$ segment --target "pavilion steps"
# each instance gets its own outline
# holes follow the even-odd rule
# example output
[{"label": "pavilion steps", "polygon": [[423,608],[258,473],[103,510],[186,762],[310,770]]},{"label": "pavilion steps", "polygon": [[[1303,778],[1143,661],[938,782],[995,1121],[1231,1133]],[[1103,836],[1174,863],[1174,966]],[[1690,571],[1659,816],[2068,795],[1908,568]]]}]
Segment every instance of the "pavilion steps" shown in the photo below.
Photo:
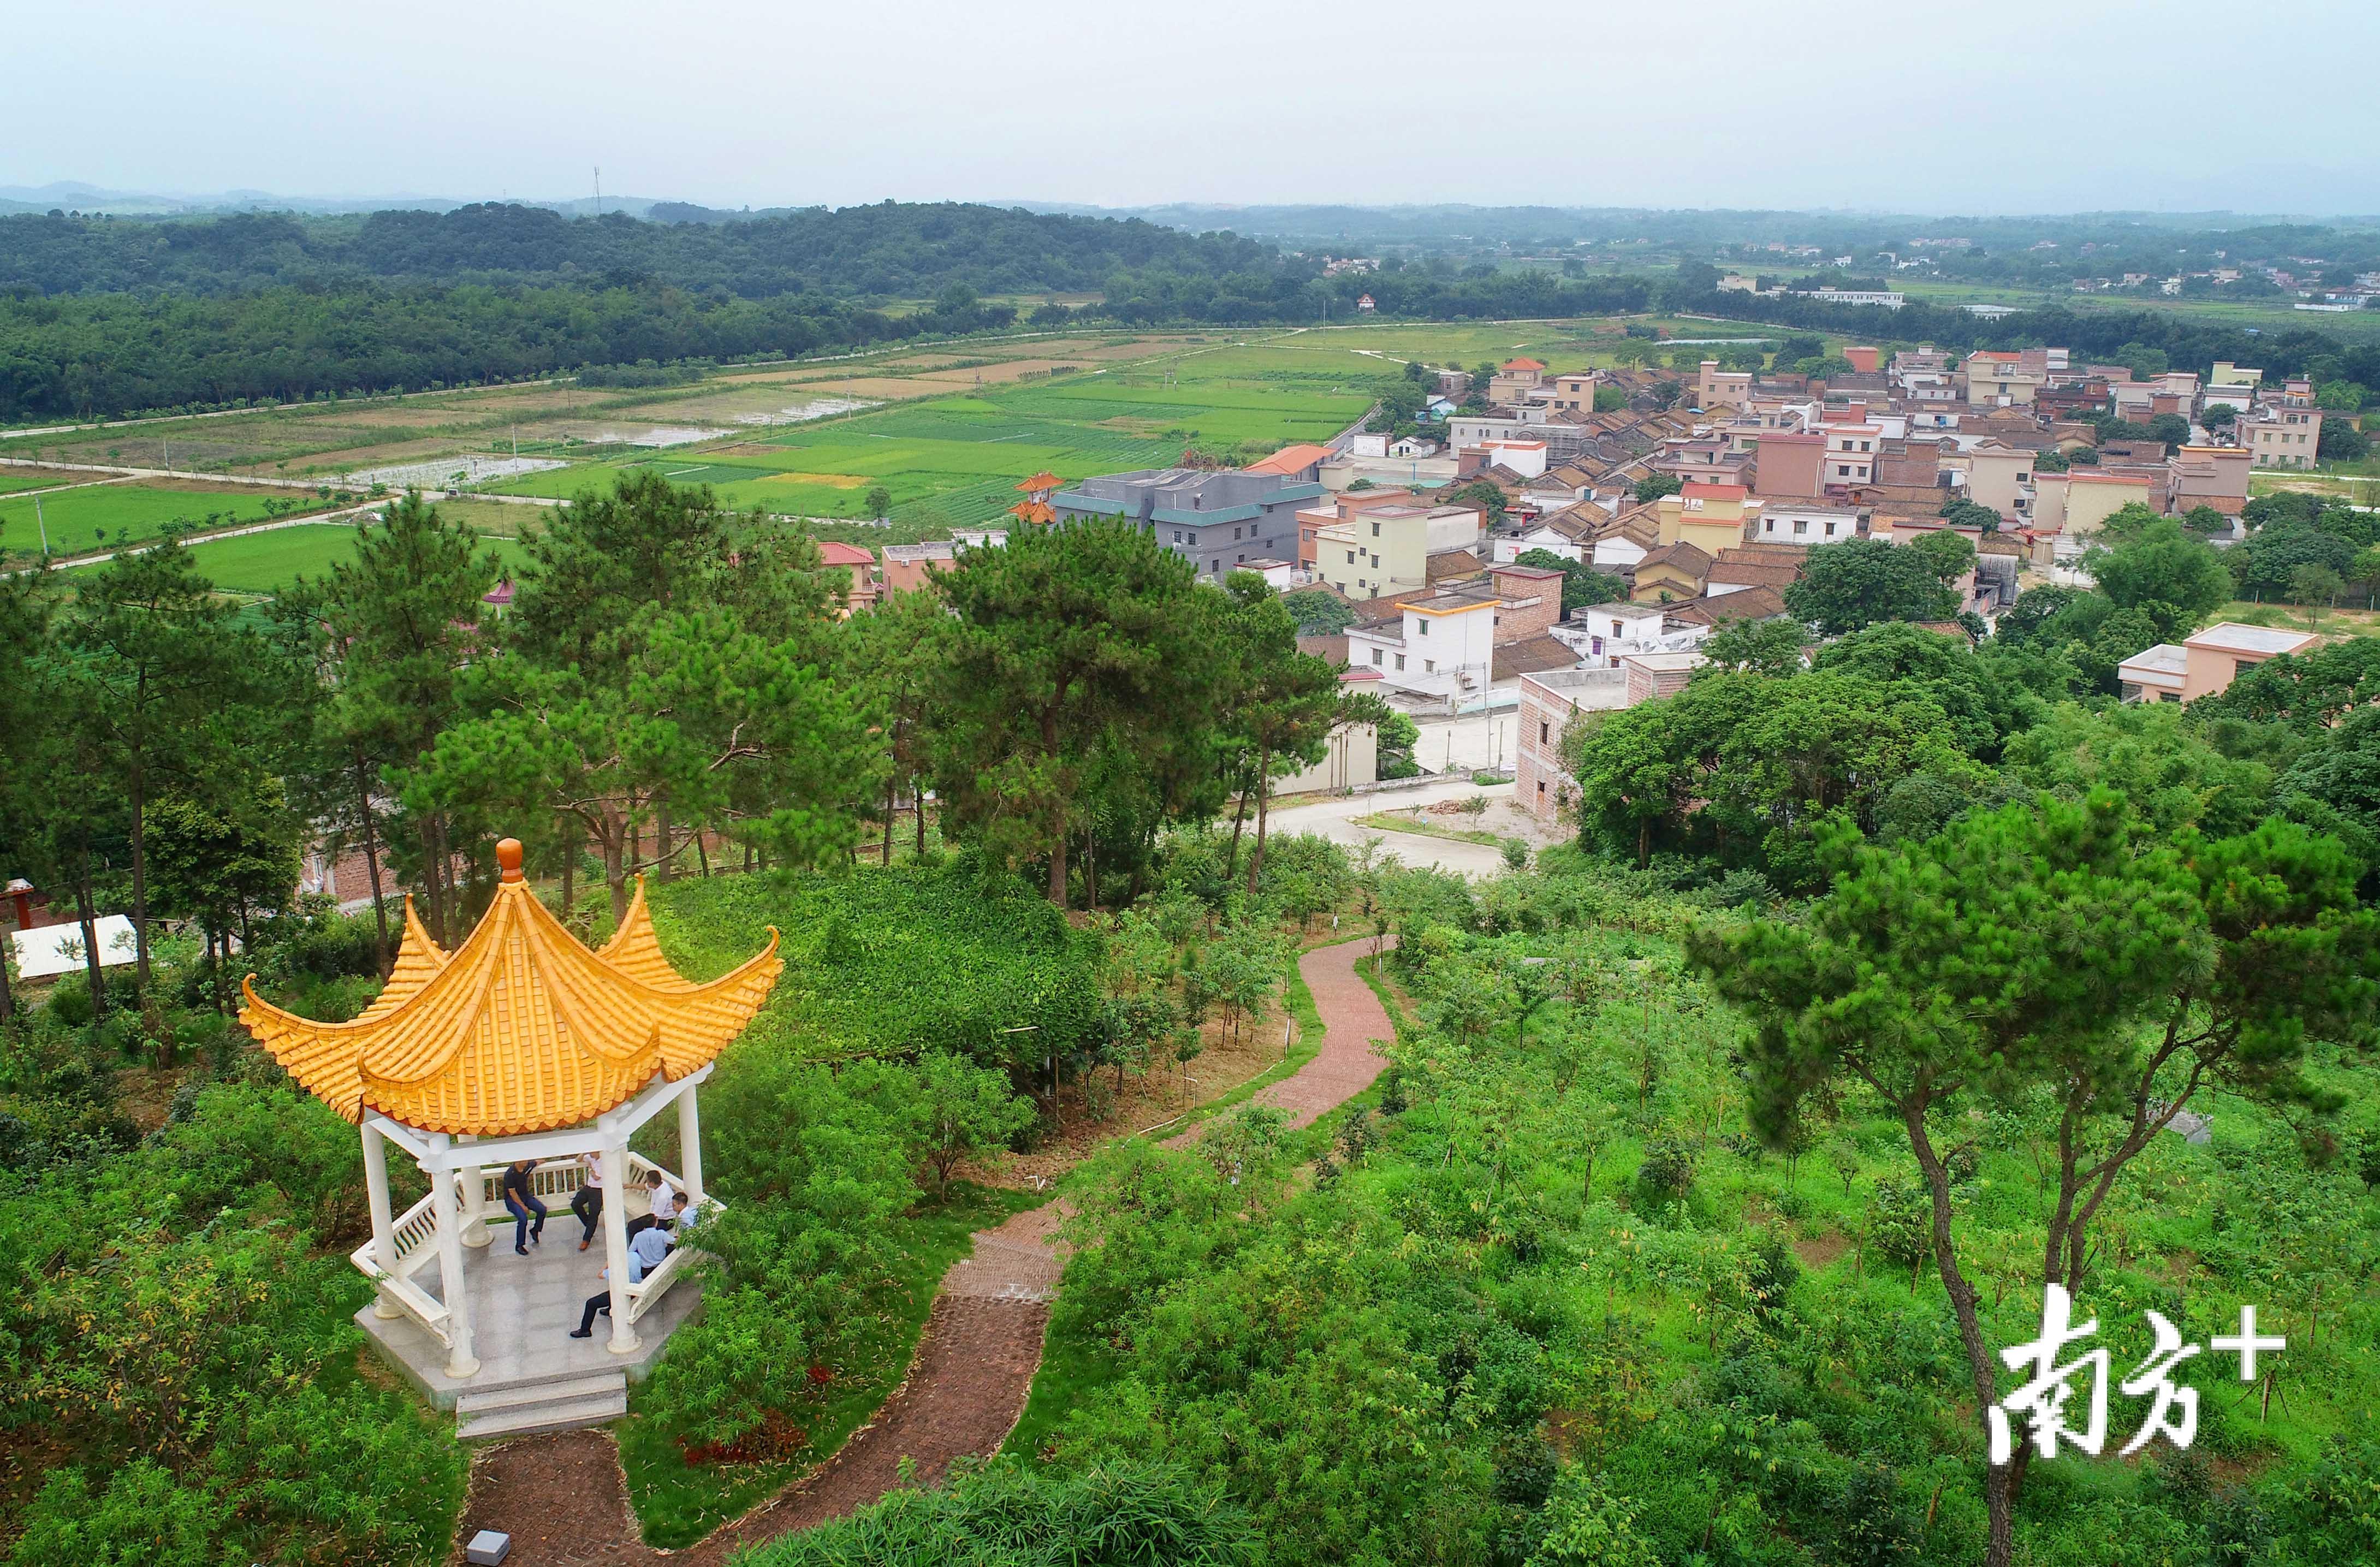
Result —
[{"label": "pavilion steps", "polygon": [[504,1387],[465,1393],[456,1400],[457,1434],[462,1439],[473,1440],[569,1429],[604,1424],[625,1415],[626,1408],[626,1379],[623,1371],[613,1370],[517,1381]]}]

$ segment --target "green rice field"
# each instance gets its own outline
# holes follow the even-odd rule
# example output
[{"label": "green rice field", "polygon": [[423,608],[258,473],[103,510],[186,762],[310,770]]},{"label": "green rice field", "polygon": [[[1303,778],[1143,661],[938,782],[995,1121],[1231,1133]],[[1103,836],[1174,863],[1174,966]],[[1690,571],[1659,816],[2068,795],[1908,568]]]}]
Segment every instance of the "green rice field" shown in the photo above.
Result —
[{"label": "green rice field", "polygon": [[13,468],[0,468],[0,495],[39,489],[48,489],[93,481],[103,477],[86,473],[44,471]]},{"label": "green rice field", "polygon": [[[199,573],[227,592],[267,595],[285,590],[300,577],[322,577],[335,565],[353,558],[358,529],[342,522],[300,525],[188,546],[188,553]],[[510,568],[521,559],[516,541],[489,538],[485,542]]]},{"label": "green rice field", "polygon": [[[1376,382],[1400,373],[1406,359],[1468,366],[1529,353],[1560,368],[1608,363],[1619,338],[1589,321],[1428,325],[1366,323],[1180,340],[1149,356],[960,395],[926,397],[833,419],[737,433],[668,452],[635,451],[489,485],[501,492],[567,498],[632,468],[713,487],[726,504],[818,518],[862,518],[870,489],[889,491],[895,528],[964,527],[994,520],[1014,500],[1016,480],[1045,468],[1065,480],[1174,462],[1188,445],[1209,450],[1328,440],[1368,407]],[[1740,335],[1751,329],[1665,319],[1656,322],[1685,335]]]},{"label": "green rice field", "polygon": [[994,518],[1013,502],[1017,480],[1044,468],[1067,480],[1173,462],[1186,446],[1230,447],[1247,441],[1276,444],[1333,436],[1369,406],[1369,383],[1396,367],[1376,356],[1227,345],[964,395],[934,397],[830,420],[747,432],[678,451],[633,453],[491,484],[502,492],[565,497],[602,486],[625,469],[650,470],[681,484],[710,484],[726,504],[792,516],[864,517],[868,492],[880,485],[891,493],[895,520],[961,527]]},{"label": "green rice field", "polygon": [[314,498],[302,492],[246,492],[159,481],[93,485],[39,496],[30,497],[0,498],[0,552],[12,558],[37,556],[44,531],[52,555],[75,555],[157,539],[167,523],[180,522],[198,528],[223,528],[267,518],[266,501],[287,498],[312,504]]}]

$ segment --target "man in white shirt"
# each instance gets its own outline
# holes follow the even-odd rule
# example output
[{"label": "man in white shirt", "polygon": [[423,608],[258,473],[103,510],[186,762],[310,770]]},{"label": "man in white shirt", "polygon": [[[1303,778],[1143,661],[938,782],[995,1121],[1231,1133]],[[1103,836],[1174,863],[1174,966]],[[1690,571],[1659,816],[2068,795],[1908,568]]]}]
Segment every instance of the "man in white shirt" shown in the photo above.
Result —
[{"label": "man in white shirt", "polygon": [[603,1203],[603,1173],[601,1151],[586,1151],[577,1156],[582,1171],[580,1184],[571,1202],[572,1212],[582,1221],[583,1233],[579,1251],[588,1250],[595,1235]]},{"label": "man in white shirt", "polygon": [[647,1229],[657,1227],[666,1230],[673,1228],[681,1204],[679,1195],[660,1171],[651,1171],[646,1178],[650,1196],[650,1213],[630,1221],[627,1233],[632,1241]]}]

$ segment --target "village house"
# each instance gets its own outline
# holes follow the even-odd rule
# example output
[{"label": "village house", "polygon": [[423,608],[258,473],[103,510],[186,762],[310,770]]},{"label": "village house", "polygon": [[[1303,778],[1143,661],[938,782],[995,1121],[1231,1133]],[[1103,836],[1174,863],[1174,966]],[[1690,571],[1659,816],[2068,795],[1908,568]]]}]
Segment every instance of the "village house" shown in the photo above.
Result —
[{"label": "village house", "polygon": [[1631,601],[1640,603],[1672,603],[1700,598],[1714,557],[1693,542],[1678,541],[1656,547],[1636,563],[1631,574]]},{"label": "village house", "polygon": [[1968,448],[1964,455],[1966,477],[1965,499],[1998,512],[2007,522],[2021,522],[2030,516],[2034,498],[2034,453],[1994,440],[1986,440]]},{"label": "village house", "polygon": [[2035,494],[2031,519],[2035,528],[2057,530],[2080,540],[2097,533],[2107,519],[2127,504],[2140,504],[2162,511],[2163,492],[2155,479],[2146,473],[2104,472],[2080,467],[2062,473],[2034,474]]},{"label": "village house", "polygon": [[1820,426],[1825,443],[1823,481],[1828,489],[1843,489],[1874,481],[1877,452],[1883,442],[1883,431],[1879,425],[1865,423],[1828,423]]},{"label": "village house", "polygon": [[1573,610],[1554,633],[1569,644],[1584,662],[1616,668],[1621,656],[1632,652],[1663,650],[1668,634],[1665,608],[1658,604],[1609,602]]},{"label": "village house", "polygon": [[947,540],[910,545],[888,545],[883,547],[882,577],[885,593],[914,591],[927,587],[929,576],[954,564],[958,546]]},{"label": "village house", "polygon": [[1468,701],[1484,701],[1493,678],[1496,619],[1500,601],[1492,584],[1414,594],[1395,601],[1388,613],[1348,628],[1349,664],[1376,672],[1387,687],[1445,703],[1451,711]]},{"label": "village house", "polygon": [[2227,690],[2241,671],[2277,656],[2308,654],[2319,647],[2325,638],[2311,633],[2224,622],[2201,629],[2180,644],[2157,644],[2125,660],[2118,666],[2121,695],[2124,701],[2187,702]]},{"label": "village house", "polygon": [[1970,407],[2021,406],[2030,404],[2048,377],[2046,358],[2037,366],[2027,363],[2023,352],[1977,351],[1969,355],[1958,371],[1964,381]]},{"label": "village house", "polygon": [[1296,562],[1302,569],[1312,572],[1318,567],[1317,530],[1348,519],[1367,509],[1424,504],[1416,492],[1402,487],[1346,492],[1328,492],[1318,502],[1302,508],[1295,514],[1300,535]]},{"label": "village house", "polygon": [[1597,570],[1610,575],[1629,576],[1652,550],[1660,545],[1658,514],[1653,506],[1642,506],[1619,514],[1598,530],[1592,541],[1590,562]]},{"label": "village house", "polygon": [[1571,719],[1578,713],[1614,711],[1674,695],[1706,659],[1702,653],[1683,650],[1630,652],[1614,656],[1612,662],[1602,667],[1531,672],[1519,676],[1514,801],[1548,830],[1557,826],[1576,797],[1576,782],[1561,765],[1562,741]]},{"label": "village house", "polygon": [[1722,370],[1717,358],[1699,361],[1695,393],[1697,406],[1706,410],[1741,407],[1750,401],[1754,378],[1752,372],[1744,370]]},{"label": "village house", "polygon": [[1433,579],[1433,562],[1459,554],[1465,565],[1463,574],[1476,573],[1481,564],[1473,551],[1481,543],[1485,514],[1473,507],[1435,505],[1416,501],[1406,504],[1355,507],[1340,519],[1314,528],[1312,571],[1343,596],[1359,601],[1425,589]]},{"label": "village house", "polygon": [[2263,409],[2255,419],[2240,421],[2234,430],[2252,455],[2252,467],[2258,468],[2312,468],[2316,463],[2324,414],[2312,407],[2286,404]]},{"label": "village house", "polygon": [[1780,592],[1802,576],[1807,551],[1791,546],[1750,544],[1721,550],[1714,558],[1705,577],[1705,593],[1713,598],[1758,588],[1768,588]]},{"label": "village house", "polygon": [[1293,480],[1282,475],[1175,468],[1099,476],[1051,494],[1050,504],[1060,522],[1098,516],[1128,517],[1153,533],[1160,544],[1191,563],[1202,580],[1217,582],[1252,559],[1294,559],[1299,551],[1298,512],[1302,504],[1323,494],[1320,483]]},{"label": "village house", "polygon": [[1824,494],[1828,437],[1819,433],[1780,430],[1773,432],[1763,431],[1755,437],[1754,484],[1761,497],[1815,499]]},{"label": "village house", "polygon": [[1243,472],[1277,476],[1303,482],[1318,482],[1320,467],[1334,455],[1331,446],[1313,443],[1293,443],[1283,447],[1269,456],[1249,465]]},{"label": "village house", "polygon": [[1758,543],[1808,546],[1840,541],[1859,536],[1861,514],[1857,507],[1827,502],[1798,500],[1766,500],[1761,506],[1754,537]]},{"label": "village house", "polygon": [[1598,376],[1593,370],[1559,373],[1552,378],[1549,406],[1555,412],[1572,411],[1590,414],[1595,411],[1594,401]]},{"label": "village house", "polygon": [[820,541],[818,546],[823,566],[848,572],[848,580],[844,594],[845,614],[872,606],[880,599],[885,588],[875,555],[868,549],[835,541]]},{"label": "village house", "polygon": [[2243,510],[2248,495],[2252,453],[2243,446],[2183,444],[2168,460],[2165,510],[2177,516],[2204,505],[2228,516],[2238,516]]},{"label": "village house", "polygon": [[1541,476],[1547,471],[1548,464],[1548,444],[1545,440],[1504,438],[1479,441],[1474,449],[1481,453],[1486,465],[1503,468],[1516,480],[1524,480]]},{"label": "village house", "polygon": [[1745,541],[1748,522],[1756,517],[1761,503],[1751,500],[1748,490],[1738,484],[1688,483],[1681,492],[1656,500],[1655,510],[1659,541],[1664,544],[1685,542],[1694,544],[1707,555]]},{"label": "village house", "polygon": [[1533,358],[1516,358],[1502,363],[1490,380],[1488,395],[1488,402],[1513,407],[1528,402],[1543,386],[1547,365]]}]

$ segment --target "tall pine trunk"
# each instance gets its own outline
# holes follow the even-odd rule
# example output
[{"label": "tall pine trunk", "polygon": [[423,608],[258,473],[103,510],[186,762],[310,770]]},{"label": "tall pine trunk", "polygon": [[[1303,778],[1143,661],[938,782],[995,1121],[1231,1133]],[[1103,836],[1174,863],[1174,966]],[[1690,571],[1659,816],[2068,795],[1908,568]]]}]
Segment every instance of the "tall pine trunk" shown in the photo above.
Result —
[{"label": "tall pine trunk", "polygon": [[375,959],[381,976],[384,980],[393,969],[386,909],[380,869],[378,842],[366,767],[359,747],[350,747],[356,772],[358,807],[370,888],[376,919],[377,938]]},{"label": "tall pine trunk", "polygon": [[1247,884],[1248,896],[1253,899],[1256,894],[1258,874],[1265,853],[1269,790],[1269,749],[1259,752],[1255,779],[1257,800],[1257,833],[1248,870]]},{"label": "tall pine trunk", "polygon": [[[1050,830],[1050,859],[1048,890],[1049,899],[1062,910],[1069,906],[1067,870],[1068,829],[1066,802],[1062,797],[1052,804]],[[1058,709],[1051,705],[1041,711],[1039,725],[1043,753],[1053,767],[1059,762],[1058,728]]]},{"label": "tall pine trunk", "polygon": [[615,930],[625,916],[627,902],[625,859],[633,854],[633,832],[625,821],[613,818],[605,822],[600,832],[606,881]]},{"label": "tall pine trunk", "polygon": [[137,984],[145,990],[150,977],[149,932],[146,894],[145,860],[145,770],[136,749],[129,770],[130,838],[132,914],[135,940]]},{"label": "tall pine trunk", "polygon": [[[1904,1124],[1931,1197],[1932,1217],[1931,1234],[1938,1271],[1949,1298],[1977,1400],[1978,1419],[1998,1402],[1996,1359],[1981,1330],[1976,1293],[1959,1267],[1952,1236],[1949,1180],[1925,1130],[1922,1107],[1902,1106]],[[1986,1567],[2009,1567],[2013,1561],[2013,1498],[2015,1473],[2013,1465],[1994,1465],[1986,1468],[1985,1485],[1987,1516]]]},{"label": "tall pine trunk", "polygon": [[79,917],[85,953],[85,963],[93,1007],[93,1021],[103,1021],[109,1011],[97,940],[95,905],[91,883],[89,849],[86,843],[80,849],[76,893]]},{"label": "tall pine trunk", "polygon": [[1068,836],[1062,822],[1052,840],[1047,893],[1048,899],[1062,910],[1068,907]]}]

